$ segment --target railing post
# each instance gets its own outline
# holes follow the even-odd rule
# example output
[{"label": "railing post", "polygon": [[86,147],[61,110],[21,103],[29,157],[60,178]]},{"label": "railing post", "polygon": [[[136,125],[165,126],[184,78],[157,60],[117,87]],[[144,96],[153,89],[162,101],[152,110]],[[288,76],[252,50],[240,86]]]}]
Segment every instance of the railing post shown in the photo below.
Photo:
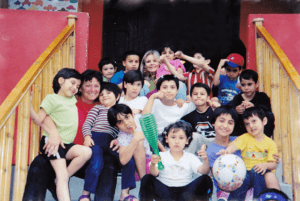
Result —
[{"label": "railing post", "polygon": [[262,26],[262,24],[264,20],[264,18],[254,18],[252,22],[254,23],[255,29],[255,34],[256,58],[257,72],[259,75],[259,91],[264,91],[263,76],[263,51],[264,53],[263,44],[263,39],[259,37],[257,33],[256,26]]},{"label": "railing post", "polygon": [[76,23],[74,22],[79,18],[75,15],[69,15],[67,16],[68,20],[68,25],[71,26]]},{"label": "railing post", "polygon": [[[72,35],[70,35],[70,36],[68,40],[69,40],[69,54],[67,58],[69,58],[68,64],[69,66],[67,67],[75,69],[75,55],[76,51],[75,44],[75,29]],[[67,16],[68,20],[68,25],[70,26],[75,25],[75,21],[77,20],[77,16],[75,15],[69,15]]]}]

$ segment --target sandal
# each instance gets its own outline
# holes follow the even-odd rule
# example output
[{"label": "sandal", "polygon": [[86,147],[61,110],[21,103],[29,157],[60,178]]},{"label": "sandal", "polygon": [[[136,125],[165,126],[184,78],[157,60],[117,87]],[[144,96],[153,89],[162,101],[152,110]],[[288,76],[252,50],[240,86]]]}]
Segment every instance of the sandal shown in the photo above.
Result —
[{"label": "sandal", "polygon": [[88,195],[82,195],[80,196],[78,201],[79,201],[85,198],[89,199],[89,201],[91,201],[90,196]]},{"label": "sandal", "polygon": [[134,201],[134,199],[138,199],[133,195],[129,195],[127,196],[122,200],[125,201]]}]

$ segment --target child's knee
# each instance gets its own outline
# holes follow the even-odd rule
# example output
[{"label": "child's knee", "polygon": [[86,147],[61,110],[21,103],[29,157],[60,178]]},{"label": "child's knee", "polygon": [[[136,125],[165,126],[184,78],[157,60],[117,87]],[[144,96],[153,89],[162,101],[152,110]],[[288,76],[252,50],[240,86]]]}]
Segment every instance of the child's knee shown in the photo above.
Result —
[{"label": "child's knee", "polygon": [[88,147],[83,147],[84,149],[83,150],[83,154],[86,160],[89,160],[91,158],[92,154],[92,149]]}]

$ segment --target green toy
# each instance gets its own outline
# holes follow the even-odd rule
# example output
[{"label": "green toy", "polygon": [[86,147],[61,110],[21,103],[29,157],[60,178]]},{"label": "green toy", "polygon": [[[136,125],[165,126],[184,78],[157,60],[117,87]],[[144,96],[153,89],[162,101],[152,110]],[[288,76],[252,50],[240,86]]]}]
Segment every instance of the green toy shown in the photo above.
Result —
[{"label": "green toy", "polygon": [[[143,115],[139,120],[140,120],[141,127],[146,138],[152,148],[154,152],[154,154],[159,156],[158,141],[158,133],[155,119],[152,113]],[[163,170],[164,168],[163,163],[162,165],[161,160],[158,164],[158,168],[159,170]]]}]

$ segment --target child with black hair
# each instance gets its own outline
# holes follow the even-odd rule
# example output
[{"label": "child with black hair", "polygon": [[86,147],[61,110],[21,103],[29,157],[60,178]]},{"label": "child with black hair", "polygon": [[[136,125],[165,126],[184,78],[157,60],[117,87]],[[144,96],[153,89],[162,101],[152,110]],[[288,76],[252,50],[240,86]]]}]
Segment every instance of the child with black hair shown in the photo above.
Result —
[{"label": "child with black hair", "polygon": [[158,91],[150,96],[147,103],[144,108],[142,114],[152,113],[156,121],[157,128],[158,132],[158,137],[160,141],[158,142],[159,149],[162,151],[167,151],[161,143],[162,139],[162,133],[164,128],[169,125],[181,119],[185,115],[191,112],[196,108],[193,102],[188,103],[184,103],[183,106],[179,107],[175,100],[175,96],[178,94],[179,80],[173,75],[168,74],[161,77],[157,82],[156,87]]},{"label": "child with black hair", "polygon": [[106,57],[101,59],[98,65],[99,70],[103,77],[103,81],[108,82],[110,82],[111,78],[113,77],[116,72],[117,68],[116,64],[113,60],[108,57]]},{"label": "child with black hair", "polygon": [[[173,123],[165,128],[163,134],[163,143],[171,149],[166,152],[160,152],[161,161],[164,166],[164,170],[158,170],[157,164],[160,160],[158,155],[152,155],[150,166],[150,174],[143,177],[141,183],[140,194],[140,198],[142,201],[147,200],[176,200],[180,201],[187,200],[209,200],[212,194],[213,187],[211,178],[207,175],[209,171],[209,164],[204,144],[198,154],[203,158],[203,163],[193,154],[184,151],[184,148],[189,146],[189,145],[192,140],[192,130],[189,124],[183,121],[179,121],[174,123]],[[199,173],[203,175],[193,180],[193,175]]]},{"label": "child with black hair", "polygon": [[279,190],[270,188],[267,188],[267,189],[261,192],[261,193],[256,200],[257,201],[288,201],[290,200],[288,196],[283,192]]},{"label": "child with black hair", "polygon": [[255,71],[247,69],[242,72],[240,76],[240,81],[241,87],[240,87],[242,92],[233,98],[233,100],[228,103],[229,106],[235,108],[239,115],[239,119],[237,123],[236,131],[236,135],[240,135],[247,132],[243,120],[242,115],[245,110],[250,107],[258,107],[264,110],[268,121],[264,128],[264,133],[269,137],[272,137],[275,125],[274,124],[275,120],[274,115],[272,112],[271,106],[270,99],[266,93],[256,91],[258,87],[258,75]]},{"label": "child with black hair", "polygon": [[[126,72],[127,72],[130,70],[139,70],[139,61],[140,59],[139,54],[134,51],[128,51],[123,54],[122,63],[125,69],[125,71],[122,70],[116,73],[115,74],[111,79],[110,82],[115,84],[119,86],[120,89],[123,89],[123,78]],[[140,96],[145,96],[148,92],[149,94],[149,88],[145,85],[144,85],[140,93]]]},{"label": "child with black hair", "polygon": [[[40,142],[40,152],[48,158],[56,174],[56,187],[57,199],[69,201],[70,197],[68,185],[69,178],[87,162],[90,158],[92,153],[90,148],[85,147],[81,145],[76,145],[72,143],[76,135],[78,124],[78,113],[76,105],[77,99],[76,101],[75,95],[78,91],[81,81],[81,76],[75,69],[63,68],[56,74],[53,80],[53,86],[54,94],[48,94],[42,102],[38,114],[34,111],[32,103],[30,107],[30,116],[34,124],[41,125],[48,114],[56,125],[58,131],[62,142],[59,146],[57,154],[50,153],[46,147],[50,135],[52,131],[44,131],[42,135],[43,136]],[[72,160],[69,166],[66,165],[66,160]]]},{"label": "child with black hair", "polygon": [[122,164],[126,164],[129,159],[134,158],[139,176],[141,178],[147,173],[149,173],[149,167],[148,165],[151,159],[152,154],[148,141],[146,140],[142,131],[137,129],[136,120],[132,110],[127,105],[123,104],[117,104],[109,109],[108,114],[108,120],[111,126],[119,129],[120,131],[118,136],[120,160]]},{"label": "child with black hair", "polygon": [[260,194],[260,192],[266,188],[274,188],[280,190],[279,182],[275,174],[270,171],[276,169],[276,162],[272,155],[277,153],[276,143],[271,139],[266,136],[263,131],[266,124],[267,123],[267,119],[263,110],[259,108],[255,107],[250,107],[244,111],[243,115],[243,119],[248,133],[246,133],[240,136],[234,141],[225,149],[219,151],[219,155],[225,154],[229,154],[233,153],[238,150],[241,150],[241,155],[245,163],[247,171],[246,177],[241,186],[237,190],[230,192],[229,200],[238,200],[245,199],[246,194],[249,189],[253,187],[253,196],[256,197]]},{"label": "child with black hair", "polygon": [[[84,145],[92,148],[92,156],[89,164],[86,170],[84,189],[81,196],[79,200],[85,199],[90,200],[89,197],[90,193],[95,193],[96,188],[98,181],[99,176],[103,168],[104,163],[103,160],[103,153],[108,153],[115,157],[119,160],[119,154],[112,148],[113,144],[112,141],[118,137],[119,130],[117,128],[110,126],[107,115],[109,108],[110,108],[117,103],[120,97],[121,91],[118,86],[112,83],[106,82],[101,85],[100,93],[99,97],[99,101],[102,105],[95,105],[89,112],[85,122],[82,127],[82,131],[84,138]],[[134,173],[135,165],[133,159],[131,159],[119,165],[122,167],[122,187],[120,200],[122,200],[129,195],[129,189],[135,188],[135,184]]]},{"label": "child with black hair", "polygon": [[[228,55],[227,59],[221,59],[217,68],[217,70],[214,77],[213,84],[214,86],[218,86],[218,98],[221,104],[221,105],[225,105],[232,100],[235,96],[241,92],[241,91],[238,86],[238,78],[242,70],[242,68],[244,64],[244,58],[240,55],[235,53]],[[223,66],[226,70],[226,75],[220,75]]]}]

